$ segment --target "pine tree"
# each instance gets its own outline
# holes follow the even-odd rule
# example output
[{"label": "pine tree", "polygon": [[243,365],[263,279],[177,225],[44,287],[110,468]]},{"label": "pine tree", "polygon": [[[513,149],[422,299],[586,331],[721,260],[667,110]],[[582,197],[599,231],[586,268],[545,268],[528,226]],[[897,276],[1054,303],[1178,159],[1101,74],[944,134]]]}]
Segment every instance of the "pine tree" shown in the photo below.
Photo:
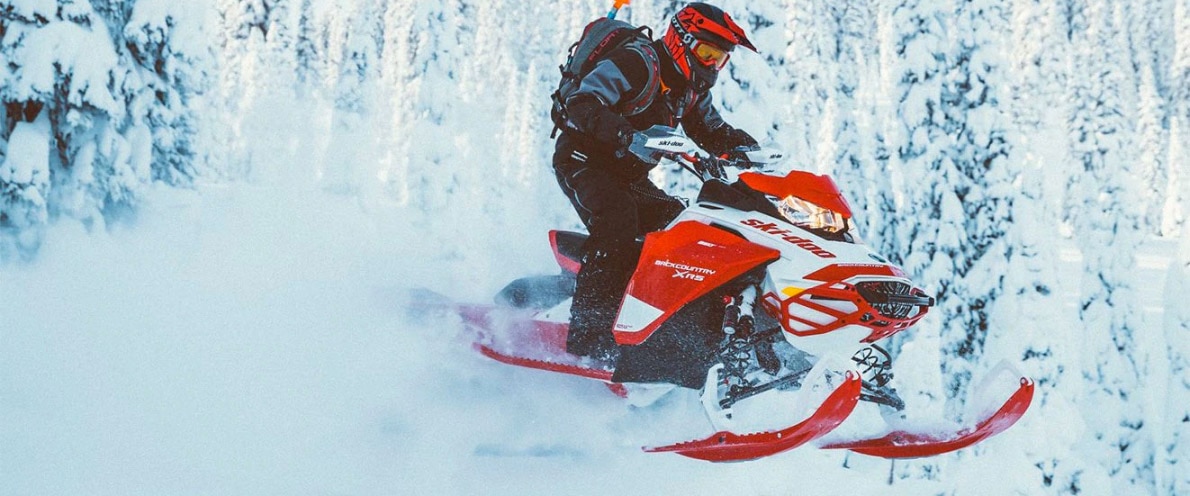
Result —
[{"label": "pine tree", "polygon": [[[1190,494],[1190,475],[1185,466],[1190,457],[1190,340],[1185,339],[1190,333],[1190,305],[1185,305],[1184,296],[1190,288],[1190,230],[1183,225],[1180,231],[1180,242],[1165,283],[1164,332],[1169,364],[1169,381],[1162,414],[1166,422],[1163,430],[1168,434],[1157,447],[1159,456],[1157,490],[1164,494]],[[1173,164],[1186,164],[1190,159],[1190,0],[1178,0],[1173,14],[1179,30],[1176,34],[1176,49],[1172,58],[1170,76],[1171,88],[1171,138],[1172,144],[1169,162]],[[1190,180],[1183,165],[1180,174],[1173,177],[1182,219],[1190,218],[1190,206],[1185,201],[1190,198]]]},{"label": "pine tree", "polygon": [[[1069,111],[1064,89],[1068,76],[1070,45],[1060,4],[1043,0],[1020,0],[1013,4],[1012,30],[1012,91],[1006,104],[1011,109],[1013,150],[1008,159],[1019,164],[1021,176],[1013,198],[1012,225],[1005,238],[1012,249],[1012,263],[1005,268],[1003,293],[996,303],[999,322],[1014,321],[999,325],[1016,337],[987,343],[989,357],[997,347],[1021,358],[1020,365],[1038,385],[1032,409],[1058,412],[1071,411],[1081,404],[1080,378],[1066,373],[1070,358],[1078,355],[1077,339],[1081,332],[1067,324],[1078,317],[1060,301],[1059,258],[1055,241],[1058,232],[1057,213],[1071,161],[1066,144],[1066,121]],[[1064,442],[1024,447],[1037,470],[1038,485],[1048,491],[1065,492],[1080,491],[1080,476],[1086,465]]]},{"label": "pine tree", "polygon": [[821,32],[815,13],[823,7],[821,2],[805,2],[785,0],[785,19],[776,21],[794,35],[785,49],[782,75],[789,102],[785,110],[787,113],[782,120],[783,125],[782,140],[789,149],[788,153],[793,164],[806,167],[817,162],[821,117],[831,89],[828,75],[819,69],[826,66],[827,57],[823,53],[826,35]]},{"label": "pine tree", "polygon": [[1135,197],[1133,139],[1129,118],[1124,55],[1117,51],[1126,46],[1121,28],[1123,21],[1119,4],[1113,12],[1106,2],[1094,2],[1087,8],[1087,30],[1078,35],[1076,65],[1089,73],[1087,78],[1074,79],[1074,111],[1070,125],[1075,157],[1082,171],[1073,177],[1071,219],[1077,233],[1076,240],[1085,260],[1079,307],[1086,334],[1083,344],[1084,376],[1088,379],[1086,400],[1098,408],[1086,413],[1086,420],[1108,456],[1100,461],[1118,492],[1129,486],[1148,492],[1154,491],[1154,450],[1138,390],[1149,365],[1142,349],[1138,349],[1135,338],[1137,309],[1132,280],[1135,263],[1133,256],[1139,243],[1139,213],[1133,206]]},{"label": "pine tree", "polygon": [[949,283],[949,300],[941,299],[944,359],[941,372],[947,381],[947,397],[962,400],[972,377],[972,367],[978,362],[991,329],[993,306],[1003,290],[1003,270],[1013,262],[1005,231],[1013,223],[1012,184],[1017,178],[1015,163],[1010,160],[1009,120],[1003,109],[1008,103],[1002,96],[1009,85],[999,37],[1010,25],[1006,11],[995,2],[984,0],[964,0],[957,5],[953,21],[957,38],[948,80],[943,92],[942,106],[947,117],[943,127],[954,142],[944,153],[957,174],[949,186],[962,209],[957,218],[961,225],[955,234],[963,237],[946,255],[954,270]]},{"label": "pine tree", "polygon": [[942,97],[946,66],[946,44],[945,31],[948,15],[943,2],[936,0],[903,0],[891,10],[887,25],[899,29],[893,48],[898,57],[889,64],[896,115],[886,121],[889,128],[886,134],[891,153],[888,173],[892,176],[893,191],[903,191],[905,196],[897,201],[897,211],[890,213],[878,231],[877,238],[897,240],[883,245],[898,248],[891,256],[902,256],[905,268],[913,278],[930,286],[939,285],[937,297],[942,300],[948,296],[946,283],[954,268],[942,258],[954,250],[963,237],[952,230],[961,210],[951,191],[955,172],[944,152],[949,146],[950,139],[944,126],[945,116],[942,111]]},{"label": "pine tree", "polygon": [[[196,19],[201,19],[202,9],[159,0],[164,9],[152,4],[159,2],[143,0],[132,12],[131,17],[123,30],[124,44],[135,66],[138,79],[144,84],[142,97],[135,100],[131,110],[135,116],[141,116],[153,132],[153,178],[174,185],[188,185],[199,173],[199,163],[202,158],[195,141],[199,138],[198,98],[209,89],[212,76],[209,64],[213,57],[213,47],[205,41],[206,34]],[[188,23],[180,23],[175,19],[193,19]]]},{"label": "pine tree", "polygon": [[[1158,446],[1157,489],[1164,494],[1186,494],[1190,489],[1190,476],[1185,469],[1186,460],[1190,459],[1190,342],[1185,337],[1190,334],[1190,308],[1182,298],[1190,289],[1190,245],[1190,236],[1183,232],[1175,257],[1171,264],[1165,284],[1164,333],[1169,363],[1169,382],[1165,387],[1167,394],[1164,399],[1163,411],[1165,422],[1163,429],[1168,434]],[[1184,186],[1182,193],[1190,198],[1190,189]],[[1182,118],[1188,117],[1183,106]],[[1183,214],[1190,217],[1190,211]]]},{"label": "pine tree", "polygon": [[834,123],[834,137],[828,142],[833,144],[833,154],[828,160],[834,165],[837,182],[850,200],[859,220],[865,224],[856,226],[863,236],[873,235],[872,242],[877,250],[887,255],[895,253],[894,241],[878,237],[889,233],[879,228],[892,216],[893,206],[891,176],[885,168],[888,164],[887,150],[884,146],[883,113],[888,109],[879,102],[887,100],[883,97],[882,62],[879,51],[881,40],[878,20],[892,17],[886,13],[882,18],[877,11],[878,3],[867,0],[850,0],[829,4],[830,23],[837,34],[829,63],[836,67],[833,95],[829,103],[835,108],[835,118],[827,121]]},{"label": "pine tree", "polygon": [[[883,62],[891,107],[886,111],[883,137],[888,154],[883,173],[889,177],[890,189],[876,197],[882,222],[874,226],[872,233],[878,249],[902,265],[910,277],[935,295],[940,305],[956,305],[961,302],[950,301],[949,282],[955,273],[953,258],[963,240],[961,204],[953,193],[960,176],[946,153],[951,140],[946,131],[943,109],[943,92],[947,70],[946,31],[950,15],[946,2],[939,0],[904,0],[884,7],[880,19],[882,30],[887,30],[888,56]],[[889,344],[898,364],[912,364],[913,369],[934,372],[913,382],[901,382],[900,393],[907,404],[925,408],[944,393],[937,373],[941,366],[939,350],[941,318],[927,318],[917,324],[909,336],[896,336]],[[903,465],[896,477],[927,476],[938,473],[931,460]]]},{"label": "pine tree", "polygon": [[299,8],[299,17],[297,37],[295,44],[296,69],[300,95],[306,96],[309,92],[311,85],[321,82],[322,78],[320,71],[320,57],[323,55],[319,52],[318,43],[317,21],[311,0],[301,0]]},{"label": "pine tree", "polygon": [[9,233],[0,254],[33,253],[40,241],[40,229],[47,220],[63,215],[77,218],[96,228],[105,225],[104,214],[135,204],[141,186],[148,182],[150,162],[145,156],[151,141],[144,136],[148,129],[127,121],[128,113],[116,89],[124,87],[129,74],[122,66],[106,24],[87,3],[59,0],[51,12],[29,4],[8,6],[0,55],[9,62],[0,71],[0,99],[6,108],[7,145],[5,161],[0,167],[0,228]]}]

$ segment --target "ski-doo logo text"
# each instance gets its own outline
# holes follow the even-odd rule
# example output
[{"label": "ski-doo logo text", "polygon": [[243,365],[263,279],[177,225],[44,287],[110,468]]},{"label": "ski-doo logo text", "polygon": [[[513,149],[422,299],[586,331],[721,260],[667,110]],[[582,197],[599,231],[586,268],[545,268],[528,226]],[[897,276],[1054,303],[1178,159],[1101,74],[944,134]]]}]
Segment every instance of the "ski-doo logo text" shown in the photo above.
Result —
[{"label": "ski-doo logo text", "polygon": [[786,241],[808,251],[813,254],[821,258],[836,258],[836,255],[821,248],[808,239],[794,235],[792,231],[780,228],[777,224],[756,219],[748,219],[741,222],[742,224],[753,227],[762,232],[777,236]]},{"label": "ski-doo logo text", "polygon": [[714,270],[682,264],[674,263],[667,260],[656,260],[655,265],[674,269],[675,271],[672,277],[696,281],[704,281],[706,276],[715,274]]}]

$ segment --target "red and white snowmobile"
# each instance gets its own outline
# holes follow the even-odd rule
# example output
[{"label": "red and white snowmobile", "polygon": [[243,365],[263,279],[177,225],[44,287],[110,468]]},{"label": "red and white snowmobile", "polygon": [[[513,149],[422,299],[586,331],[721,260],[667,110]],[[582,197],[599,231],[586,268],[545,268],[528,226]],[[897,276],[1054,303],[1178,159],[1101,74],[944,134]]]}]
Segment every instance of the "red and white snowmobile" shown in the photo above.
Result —
[{"label": "red and white snowmobile", "polygon": [[[990,401],[972,401],[979,407],[960,423],[923,425],[904,416],[905,404],[891,386],[890,357],[877,342],[916,324],[935,302],[900,269],[862,243],[855,232],[851,209],[831,178],[797,170],[781,176],[745,171],[732,184],[721,179],[723,162],[703,157],[687,137],[656,129],[635,151],[674,160],[703,177],[704,183],[695,201],[664,230],[648,234],[612,331],[622,351],[615,364],[569,355],[565,350],[569,306],[585,234],[552,230],[548,235],[562,274],[519,278],[498,294],[494,305],[456,305],[482,354],[503,363],[601,380],[622,396],[665,388],[634,387],[641,384],[669,384],[699,390],[711,427],[703,439],[643,448],[651,452],[671,452],[709,461],[735,461],[769,456],[813,441],[819,448],[838,448],[886,458],[924,457],[964,448],[1007,429],[1021,417],[1032,400],[1033,382],[1004,368],[1012,386]],[[753,162],[770,162],[773,154],[763,150],[750,156]],[[876,429],[867,419],[848,429],[848,418],[881,419]],[[773,419],[792,419],[770,425]]]}]

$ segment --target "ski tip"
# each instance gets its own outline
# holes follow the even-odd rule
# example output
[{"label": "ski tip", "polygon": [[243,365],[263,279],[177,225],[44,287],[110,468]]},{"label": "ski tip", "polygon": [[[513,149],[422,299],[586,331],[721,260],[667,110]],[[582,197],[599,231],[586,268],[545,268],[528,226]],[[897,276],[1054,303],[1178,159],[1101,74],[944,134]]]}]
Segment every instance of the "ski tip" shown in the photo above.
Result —
[{"label": "ski tip", "polygon": [[832,443],[822,446],[823,449],[847,449],[854,452],[871,456],[891,459],[928,457],[952,452],[981,442],[1004,431],[1016,423],[1023,416],[1030,406],[1034,395],[1034,382],[1027,377],[1020,377],[1020,386],[994,413],[979,420],[974,426],[948,434],[896,431],[877,438],[863,439]]}]

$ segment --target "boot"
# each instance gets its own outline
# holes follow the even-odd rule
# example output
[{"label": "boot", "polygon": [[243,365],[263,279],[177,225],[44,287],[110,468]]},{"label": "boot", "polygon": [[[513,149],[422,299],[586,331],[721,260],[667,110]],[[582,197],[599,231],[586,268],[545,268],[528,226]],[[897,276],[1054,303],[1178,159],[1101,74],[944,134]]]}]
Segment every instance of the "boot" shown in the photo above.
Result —
[{"label": "boot", "polygon": [[631,250],[605,250],[597,249],[589,251],[576,278],[574,298],[571,307],[571,315],[566,347],[569,353],[579,356],[586,356],[614,364],[620,353],[612,332],[615,318],[636,261],[632,256]]}]

